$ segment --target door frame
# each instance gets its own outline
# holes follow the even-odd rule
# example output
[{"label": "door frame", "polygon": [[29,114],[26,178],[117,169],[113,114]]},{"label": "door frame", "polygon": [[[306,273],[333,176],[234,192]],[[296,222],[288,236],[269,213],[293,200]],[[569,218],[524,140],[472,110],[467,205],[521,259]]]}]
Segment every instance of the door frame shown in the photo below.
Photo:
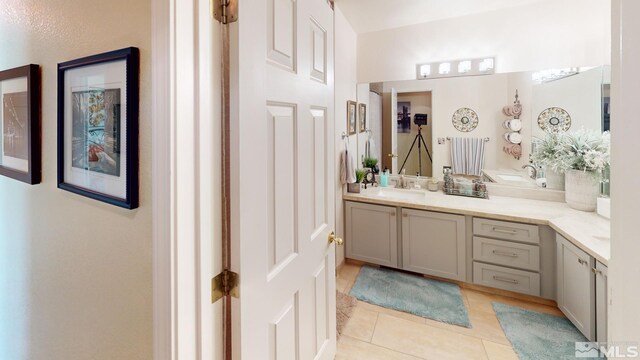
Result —
[{"label": "door frame", "polygon": [[[152,186],[153,232],[153,350],[155,360],[221,359],[222,326],[213,326],[221,321],[222,312],[218,312],[220,305],[211,305],[208,290],[211,277],[220,270],[221,265],[215,258],[219,228],[214,220],[222,210],[220,197],[214,189],[220,180],[212,179],[221,160],[220,149],[221,133],[220,128],[221,112],[216,103],[217,89],[212,84],[216,80],[214,64],[216,40],[213,34],[217,23],[210,17],[209,0],[153,0],[152,5],[151,75],[152,101],[152,184],[142,184]],[[199,157],[203,150],[212,156]]]}]

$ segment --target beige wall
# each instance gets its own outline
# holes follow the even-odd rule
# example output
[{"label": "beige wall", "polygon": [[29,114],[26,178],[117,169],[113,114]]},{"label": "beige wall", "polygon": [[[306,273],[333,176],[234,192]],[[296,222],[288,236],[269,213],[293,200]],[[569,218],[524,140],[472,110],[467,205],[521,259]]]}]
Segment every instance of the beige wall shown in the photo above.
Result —
[{"label": "beige wall", "polygon": [[640,23],[636,20],[640,14],[640,3],[636,0],[614,0],[612,13],[613,31],[612,42],[613,46],[612,77],[612,118],[614,119],[612,131],[611,176],[611,258],[609,264],[609,297],[608,329],[609,343],[616,342],[620,345],[628,344],[639,345],[640,341],[638,301],[640,297],[640,288],[637,284],[640,277],[640,263],[638,259],[640,252],[640,242],[638,238],[638,205],[640,201],[640,192],[631,189],[636,189],[640,175],[640,161],[638,161],[638,135],[640,131],[640,122],[637,121],[638,95],[640,91],[640,69],[637,65],[640,54]]},{"label": "beige wall", "polygon": [[416,79],[416,63],[495,56],[497,72],[512,72],[576,66],[595,66],[609,63],[611,42],[610,0],[550,0],[522,6],[518,6],[500,10],[362,34],[358,36],[358,83]]},{"label": "beige wall", "polygon": [[[339,181],[339,158],[340,154],[344,149],[344,145],[341,139],[340,134],[347,131],[346,108],[346,104],[347,100],[356,101],[357,96],[356,69],[356,51],[357,39],[356,34],[340,10],[339,3],[336,3],[334,14],[335,44],[334,42],[335,54],[335,115],[336,149],[336,192],[335,205],[336,211],[335,215],[336,219],[336,233],[340,236],[344,237],[344,210],[342,198],[343,191],[346,191],[346,186],[342,186]],[[357,156],[358,138],[357,134],[350,136],[350,151],[356,159]],[[336,261],[337,265],[341,264],[344,260],[344,246],[338,246],[336,253]]]},{"label": "beige wall", "polygon": [[[57,360],[131,360],[152,358],[152,265],[151,202],[150,33],[150,1],[132,1],[4,0],[0,9],[0,70],[32,63],[41,64],[43,73],[42,108],[43,180],[41,185],[31,186],[0,176],[0,359]],[[140,156],[140,208],[133,211],[124,210],[57,189],[56,178],[57,63],[128,46],[140,47],[141,53]]]}]

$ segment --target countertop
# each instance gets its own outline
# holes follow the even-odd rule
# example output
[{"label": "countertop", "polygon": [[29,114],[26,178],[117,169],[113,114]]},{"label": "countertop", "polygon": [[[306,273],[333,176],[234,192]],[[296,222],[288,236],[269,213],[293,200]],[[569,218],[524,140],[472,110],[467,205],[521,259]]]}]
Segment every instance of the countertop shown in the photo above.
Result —
[{"label": "countertop", "polygon": [[607,266],[610,256],[610,221],[598,215],[594,212],[585,212],[572,209],[566,203],[549,201],[533,200],[512,197],[492,196],[488,199],[481,199],[458,196],[446,195],[441,191],[435,192],[424,191],[425,195],[424,200],[408,199],[385,198],[376,194],[380,188],[364,190],[359,194],[346,193],[342,196],[344,200],[392,206],[399,206],[408,208],[466,215],[501,220],[540,225],[547,225],[602,263]]}]

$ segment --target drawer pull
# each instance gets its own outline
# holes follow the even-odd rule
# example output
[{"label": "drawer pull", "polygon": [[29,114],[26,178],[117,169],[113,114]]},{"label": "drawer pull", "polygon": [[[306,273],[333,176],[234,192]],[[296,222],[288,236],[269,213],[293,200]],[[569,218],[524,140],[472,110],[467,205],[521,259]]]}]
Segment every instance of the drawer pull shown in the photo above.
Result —
[{"label": "drawer pull", "polygon": [[593,268],[591,269],[593,273],[597,275],[602,274],[602,271],[595,268]]},{"label": "drawer pull", "polygon": [[588,263],[588,261],[580,258],[577,259],[579,263],[583,265],[587,265]]},{"label": "drawer pull", "polygon": [[508,234],[512,235],[516,235],[517,234],[517,230],[510,229],[506,229],[494,227],[492,229],[493,232]]},{"label": "drawer pull", "polygon": [[396,213],[395,212],[391,212],[390,215],[392,216],[396,216]]},{"label": "drawer pull", "polygon": [[516,258],[518,257],[518,254],[516,253],[501,251],[497,250],[493,250],[492,253],[495,255],[511,257]]},{"label": "drawer pull", "polygon": [[505,282],[513,284],[519,284],[519,281],[514,279],[504,278],[505,277],[495,276],[494,274],[493,278],[494,280],[499,281]]}]

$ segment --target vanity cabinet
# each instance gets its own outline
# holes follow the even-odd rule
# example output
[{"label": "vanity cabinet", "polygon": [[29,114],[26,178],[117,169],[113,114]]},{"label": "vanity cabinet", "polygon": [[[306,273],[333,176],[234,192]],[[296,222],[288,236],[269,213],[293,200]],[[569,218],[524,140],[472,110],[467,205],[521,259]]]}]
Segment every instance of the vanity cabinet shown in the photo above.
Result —
[{"label": "vanity cabinet", "polygon": [[585,337],[591,341],[595,341],[596,326],[595,328],[596,320],[595,277],[593,271],[596,265],[594,259],[560,235],[557,235],[557,299],[558,307]]},{"label": "vanity cabinet", "polygon": [[608,314],[607,310],[608,300],[608,267],[596,260],[596,266],[594,270],[595,276],[595,283],[596,293],[595,297],[596,305],[596,342],[607,342],[607,324]]},{"label": "vanity cabinet", "polygon": [[345,210],[346,214],[346,257],[348,258],[385,266],[394,267],[398,266],[397,210],[395,207],[377,205],[354,202],[346,202]]},{"label": "vanity cabinet", "polygon": [[409,271],[460,281],[466,281],[465,216],[402,208],[402,268]]}]

